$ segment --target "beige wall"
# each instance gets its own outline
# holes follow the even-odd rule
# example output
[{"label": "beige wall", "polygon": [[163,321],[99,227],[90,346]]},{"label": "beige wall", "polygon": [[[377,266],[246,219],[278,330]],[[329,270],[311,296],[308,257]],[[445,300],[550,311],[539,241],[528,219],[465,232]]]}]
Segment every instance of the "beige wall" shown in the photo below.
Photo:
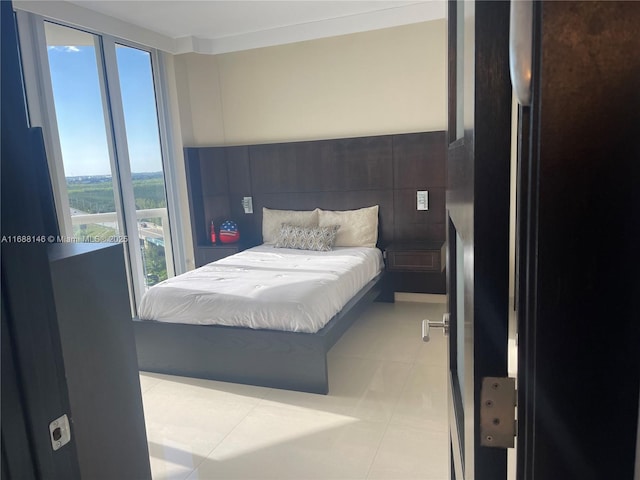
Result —
[{"label": "beige wall", "polygon": [[446,129],[446,23],[444,19],[429,22],[285,45],[218,55],[184,54],[175,57],[175,69],[183,143],[188,146],[275,142],[435,130]]},{"label": "beige wall", "polygon": [[[177,106],[173,111],[173,121],[179,122],[183,146],[200,146],[274,142],[441,130],[446,129],[446,23],[445,19],[368,32],[220,55],[185,54],[172,57],[168,70],[172,72],[171,91]],[[182,214],[185,221],[182,226],[187,270],[194,267],[191,234],[185,209],[188,205],[182,155],[176,154],[179,166],[176,172]],[[176,151],[180,154],[182,145],[176,145]]]}]

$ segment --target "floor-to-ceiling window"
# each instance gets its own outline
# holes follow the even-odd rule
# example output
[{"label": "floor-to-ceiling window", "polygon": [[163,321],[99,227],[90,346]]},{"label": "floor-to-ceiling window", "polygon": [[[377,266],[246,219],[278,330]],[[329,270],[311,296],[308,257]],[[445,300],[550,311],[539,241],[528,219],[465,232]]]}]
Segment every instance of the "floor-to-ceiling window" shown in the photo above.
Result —
[{"label": "floor-to-ceiling window", "polygon": [[33,15],[27,15],[22,24],[30,31],[21,35],[22,49],[29,48],[34,66],[32,70],[40,78],[27,81],[27,93],[38,97],[39,122],[47,132],[49,160],[59,222],[64,241],[93,242],[119,242],[124,244],[133,313],[145,289],[175,274],[170,220],[165,183],[166,142],[160,123],[162,112],[161,96],[158,90],[158,55],[155,51],[105,35],[61,24]]}]

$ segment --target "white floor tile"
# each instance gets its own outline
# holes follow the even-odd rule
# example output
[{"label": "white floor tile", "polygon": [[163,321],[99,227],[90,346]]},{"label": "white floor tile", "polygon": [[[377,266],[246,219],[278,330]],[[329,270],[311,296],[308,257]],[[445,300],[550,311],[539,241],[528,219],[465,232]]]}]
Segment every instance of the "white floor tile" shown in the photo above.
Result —
[{"label": "white floor tile", "polygon": [[413,363],[421,347],[421,340],[419,330],[412,331],[408,333],[405,328],[357,326],[353,326],[331,350],[330,355],[350,356],[374,360],[382,360],[398,362]]},{"label": "white floor tile", "polygon": [[441,330],[430,331],[430,340],[427,342],[423,342],[416,356],[416,363],[428,365],[440,366],[447,369],[448,361],[447,357],[448,347],[448,337],[444,336]]},{"label": "white floor tile", "polygon": [[319,411],[336,413],[357,418],[361,420],[387,422],[391,417],[403,387],[408,377],[411,368],[410,364],[399,362],[391,362],[351,357],[342,357],[335,354],[328,357],[329,373],[329,395],[316,395],[299,392],[273,389],[267,396],[266,400],[288,405],[293,405],[315,409]]},{"label": "white floor tile", "polygon": [[183,480],[193,472],[195,468],[203,462],[205,458],[192,452],[189,447],[184,445],[179,442],[174,442],[170,439],[164,438],[161,444],[149,441],[149,448],[152,477],[155,480]]},{"label": "white floor tile", "polygon": [[140,372],[140,379],[141,393],[145,393],[154,386],[161,382],[162,379],[160,375],[146,372]]},{"label": "white floor tile", "polygon": [[164,375],[141,373],[141,382],[154,480],[175,479],[327,479],[362,480],[369,478],[394,480],[407,479],[441,480],[447,477],[448,464],[446,382],[446,342],[437,331],[428,345],[421,341],[421,322],[423,318],[440,319],[445,308],[442,304],[398,302],[394,304],[374,303],[358,320],[328,354],[330,391],[328,396]]},{"label": "white floor tile", "polygon": [[445,305],[439,304],[417,303],[398,302],[394,304],[390,303],[374,303],[367,312],[360,317],[354,324],[355,327],[363,326],[395,330],[405,328],[410,330],[415,333],[420,337],[420,330],[422,319],[441,320],[442,316],[446,309]]},{"label": "white floor tile", "polygon": [[399,425],[421,428],[436,432],[448,432],[448,420],[447,373],[443,366],[416,364],[412,370],[400,396],[391,421]]},{"label": "white floor tile", "polygon": [[258,403],[269,389],[178,377],[172,377],[174,380],[163,380],[144,394],[143,399],[152,470],[155,479],[174,478],[183,478],[195,468]]},{"label": "white floor tile", "polygon": [[444,480],[448,478],[448,432],[435,431],[391,423],[384,436],[367,478],[371,479],[400,480],[408,479],[415,480]]},{"label": "white floor tile", "polygon": [[385,428],[383,423],[362,421],[357,418],[303,408],[270,404],[257,406],[238,426],[209,456],[188,479],[238,479],[262,478],[267,479],[299,479],[364,478],[374,457]]}]

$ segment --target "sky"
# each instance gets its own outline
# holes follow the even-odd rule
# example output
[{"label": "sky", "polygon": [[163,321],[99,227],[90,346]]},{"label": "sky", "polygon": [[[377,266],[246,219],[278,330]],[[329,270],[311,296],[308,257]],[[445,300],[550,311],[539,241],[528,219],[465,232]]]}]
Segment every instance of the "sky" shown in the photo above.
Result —
[{"label": "sky", "polygon": [[[106,129],[100,90],[95,48],[91,46],[48,46],[48,53],[56,114],[65,171],[65,176],[111,175]],[[126,128],[128,148],[132,173],[162,171],[152,73],[149,53],[129,47],[117,47],[116,51]]]}]

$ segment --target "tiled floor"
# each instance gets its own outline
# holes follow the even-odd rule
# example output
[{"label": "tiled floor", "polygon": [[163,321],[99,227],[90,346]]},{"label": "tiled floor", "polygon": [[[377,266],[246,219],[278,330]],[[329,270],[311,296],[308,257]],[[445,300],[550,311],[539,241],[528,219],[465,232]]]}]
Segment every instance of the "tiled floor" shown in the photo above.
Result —
[{"label": "tiled floor", "polygon": [[323,479],[404,479],[445,480],[448,476],[447,410],[445,340],[438,330],[429,344],[421,341],[421,319],[441,320],[445,304],[397,302],[393,304],[375,303],[358,320],[329,353],[330,392],[328,396],[186,378],[143,373],[141,378],[152,470],[154,480],[167,479]]}]

